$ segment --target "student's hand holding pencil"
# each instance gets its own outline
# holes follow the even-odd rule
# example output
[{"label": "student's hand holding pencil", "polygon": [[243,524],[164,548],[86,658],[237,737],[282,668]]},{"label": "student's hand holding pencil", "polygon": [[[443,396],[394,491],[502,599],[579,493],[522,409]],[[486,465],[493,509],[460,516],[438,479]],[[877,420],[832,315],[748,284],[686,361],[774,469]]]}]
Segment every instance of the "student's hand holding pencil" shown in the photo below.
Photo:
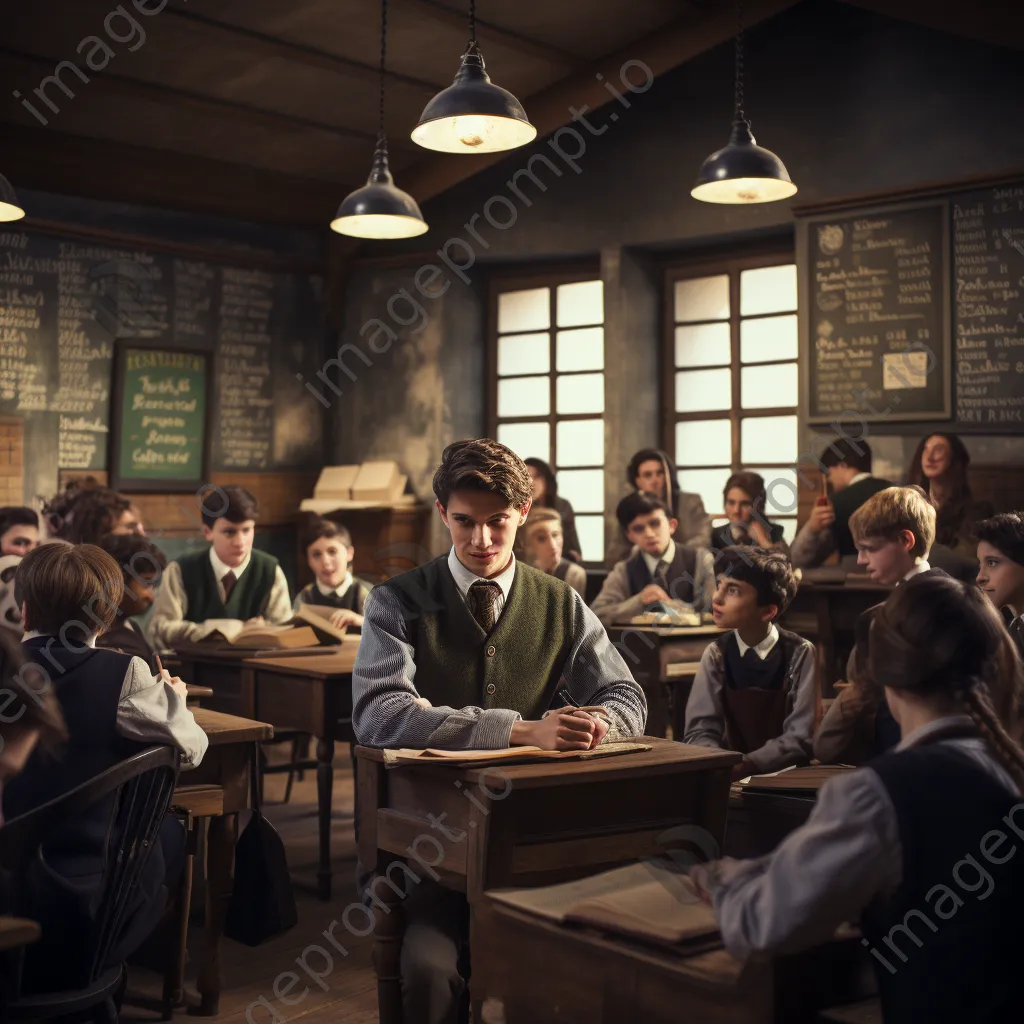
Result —
[{"label": "student's hand holding pencil", "polygon": [[163,666],[159,655],[155,655],[155,659],[158,669],[157,678],[162,680],[170,685],[177,695],[184,701],[187,696],[187,684],[179,677],[170,675],[169,671]]}]

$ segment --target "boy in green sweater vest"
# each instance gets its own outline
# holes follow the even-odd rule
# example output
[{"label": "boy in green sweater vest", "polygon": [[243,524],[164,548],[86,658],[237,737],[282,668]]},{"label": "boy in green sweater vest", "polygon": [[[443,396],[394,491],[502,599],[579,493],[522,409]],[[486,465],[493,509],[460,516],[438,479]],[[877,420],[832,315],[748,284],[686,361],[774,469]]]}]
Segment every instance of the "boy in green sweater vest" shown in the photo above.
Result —
[{"label": "boy in green sweater vest", "polygon": [[163,574],[149,627],[151,642],[156,649],[172,648],[178,640],[198,641],[218,631],[226,623],[251,622],[286,623],[292,616],[287,580],[274,557],[252,547],[259,506],[253,495],[242,487],[230,485],[210,489],[202,498],[203,537],[210,543],[210,548],[188,554],[170,563]]},{"label": "boy in green sweater vest", "polygon": [[[453,541],[449,553],[374,588],[366,603],[361,643],[353,674],[353,726],[360,744],[382,747],[501,748],[523,744],[561,750],[588,749],[606,740],[643,734],[646,717],[646,699],[594,614],[568,584],[514,559],[515,535],[531,508],[531,480],[524,462],[508,448],[488,438],[449,444],[433,480],[437,509]],[[465,1019],[468,913],[465,897],[424,878],[407,892],[403,902],[407,923],[400,954],[405,1020],[419,1024],[452,1024]],[[555,694],[563,688],[580,707],[560,707]]]}]

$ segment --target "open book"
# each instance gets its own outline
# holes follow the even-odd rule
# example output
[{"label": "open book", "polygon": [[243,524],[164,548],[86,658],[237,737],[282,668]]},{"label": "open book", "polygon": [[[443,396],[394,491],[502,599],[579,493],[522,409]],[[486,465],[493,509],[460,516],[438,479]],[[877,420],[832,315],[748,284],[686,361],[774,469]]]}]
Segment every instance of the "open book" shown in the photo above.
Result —
[{"label": "open book", "polygon": [[594,758],[652,749],[650,744],[623,742],[604,743],[591,750],[552,751],[529,745],[495,749],[457,750],[403,748],[383,750],[385,766],[432,763],[463,766],[468,765],[516,762],[536,762]]},{"label": "open book", "polygon": [[745,791],[784,792],[797,794],[816,793],[825,782],[839,774],[852,770],[852,766],[841,765],[820,765],[786,768],[774,773],[750,776],[739,781],[739,786]]},{"label": "open book", "polygon": [[718,929],[713,909],[701,901],[690,878],[665,858],[651,858],[572,882],[543,887],[492,890],[487,894],[496,901],[552,921],[585,925],[643,940],[672,945],[687,943],[706,943],[713,938],[718,945]]},{"label": "open book", "polygon": [[330,640],[340,641],[351,640],[358,640],[358,634],[346,634],[347,627],[343,626],[339,627],[332,624],[330,620],[333,613],[339,610],[331,606],[303,603],[298,605],[294,615],[295,620],[304,622],[310,626],[319,634],[325,635]]},{"label": "open book", "polygon": [[247,624],[234,620],[216,620],[216,629],[208,635],[213,638],[217,638],[218,634],[232,644],[240,647],[286,649],[314,646],[319,643],[316,633],[310,626],[255,624]]}]

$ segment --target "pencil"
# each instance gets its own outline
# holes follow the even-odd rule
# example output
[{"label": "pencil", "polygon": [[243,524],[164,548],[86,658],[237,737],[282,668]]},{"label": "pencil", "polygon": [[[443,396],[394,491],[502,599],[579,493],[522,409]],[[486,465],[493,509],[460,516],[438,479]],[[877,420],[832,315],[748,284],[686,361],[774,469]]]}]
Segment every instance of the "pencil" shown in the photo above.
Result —
[{"label": "pencil", "polygon": [[821,478],[822,488],[822,497],[825,497],[827,500],[828,495],[827,486],[827,477],[823,474]]}]

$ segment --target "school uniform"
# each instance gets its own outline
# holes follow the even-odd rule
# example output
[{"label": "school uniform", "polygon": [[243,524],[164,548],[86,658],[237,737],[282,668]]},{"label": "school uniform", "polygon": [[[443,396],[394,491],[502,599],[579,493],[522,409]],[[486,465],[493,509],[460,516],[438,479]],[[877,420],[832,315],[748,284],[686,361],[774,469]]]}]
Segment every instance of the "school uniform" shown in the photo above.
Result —
[{"label": "school uniform", "polygon": [[276,559],[267,553],[254,549],[238,567],[227,567],[211,548],[182,556],[164,569],[149,625],[149,640],[157,650],[172,648],[176,640],[197,641],[215,632],[225,620],[237,622],[261,616],[270,624],[283,624],[291,619],[292,612],[287,581]]},{"label": "school uniform", "polygon": [[[672,538],[676,544],[697,548],[709,548],[712,532],[712,521],[706,510],[700,494],[680,491],[676,494],[674,516],[679,524]],[[606,565],[610,568],[620,561],[626,560],[638,550],[621,532],[610,544],[606,557]]]},{"label": "school uniform", "polygon": [[696,745],[740,751],[761,774],[809,761],[819,702],[814,647],[808,640],[770,623],[767,636],[754,647],[749,647],[735,630],[717,638],[704,651],[687,705],[684,742]]},{"label": "school uniform", "polygon": [[[155,743],[175,746],[180,751],[183,770],[199,765],[209,741],[183,700],[164,682],[155,678],[140,658],[83,644],[66,645],[55,637],[29,633],[25,641],[26,652],[48,677],[67,724],[69,738],[54,756],[36,749],[21,772],[3,787],[3,816],[10,821],[69,791]],[[119,823],[113,794],[56,831],[44,844],[45,861],[31,869],[26,883],[14,895],[14,911],[41,922],[43,939],[26,950],[24,978],[29,991],[84,985],[96,899],[103,870],[108,831]],[[179,822],[170,816],[164,823],[115,946],[111,963],[124,958],[144,940],[165,910],[168,880],[184,863],[185,834]]]},{"label": "school uniform", "polygon": [[586,570],[580,565],[565,558],[561,558],[551,575],[567,584],[583,597],[585,597],[587,580]]},{"label": "school uniform", "polygon": [[117,650],[129,655],[141,658],[153,674],[157,675],[159,671],[157,666],[155,653],[141,628],[129,617],[122,617],[109,630],[97,636],[96,647]]},{"label": "school uniform", "polygon": [[371,591],[361,580],[357,580],[351,573],[347,573],[345,578],[339,586],[334,588],[323,585],[318,579],[307,585],[298,593],[293,604],[293,611],[297,611],[301,604],[309,604],[326,606],[337,609],[348,609],[362,616],[367,596]]},{"label": "school uniform", "polygon": [[1019,1018],[1019,909],[1024,902],[1024,873],[1014,852],[1024,838],[1024,805],[1011,777],[993,757],[968,716],[952,716],[926,724],[903,739],[894,751],[869,766],[837,776],[822,787],[807,823],[784,839],[774,853],[756,861],[724,863],[719,882],[711,884],[714,907],[726,948],[741,960],[754,953],[786,953],[830,940],[840,923],[859,920],[878,980],[885,1024],[916,1024],[920,1021],[995,1024]]},{"label": "school uniform", "polygon": [[[719,551],[732,546],[756,546],[757,542],[751,533],[747,524],[741,523],[727,523],[712,531],[711,546],[713,550]],[[782,525],[775,523],[768,523],[771,546],[780,550],[784,553],[788,553],[788,546],[783,538],[784,531]]]},{"label": "school uniform", "polygon": [[671,540],[662,556],[652,555],[637,549],[626,559],[617,563],[606,578],[600,592],[592,604],[593,611],[605,626],[630,622],[632,618],[643,613],[648,607],[639,595],[650,583],[658,584],[672,599],[693,605],[696,611],[709,611],[715,588],[713,554],[705,548],[686,547]]},{"label": "school uniform", "polygon": [[[646,700],[596,617],[568,585],[513,558],[506,570],[484,582],[459,562],[453,548],[450,553],[375,587],[366,605],[362,638],[353,673],[353,724],[358,743],[379,747],[505,748],[516,721],[541,719],[561,686],[581,705],[603,705],[608,711],[611,738],[642,735],[646,717]],[[420,1024],[446,1024],[457,1020],[466,991],[465,943],[468,912],[464,896],[444,890],[427,878],[416,884],[405,905],[407,921],[401,960],[405,1019]],[[415,703],[425,697],[430,707]]]}]

